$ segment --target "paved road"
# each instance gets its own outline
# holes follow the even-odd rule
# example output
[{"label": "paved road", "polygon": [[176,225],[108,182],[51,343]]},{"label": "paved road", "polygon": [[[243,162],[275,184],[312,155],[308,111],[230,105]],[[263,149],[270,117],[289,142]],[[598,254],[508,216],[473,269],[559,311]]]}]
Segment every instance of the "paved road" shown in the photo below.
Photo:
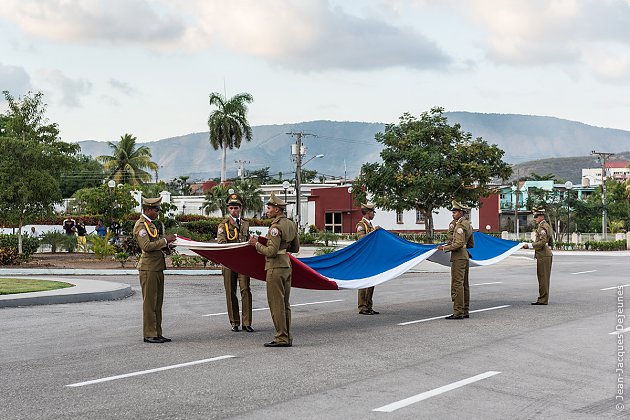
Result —
[{"label": "paved road", "polygon": [[[431,318],[450,314],[449,275],[445,269],[427,262],[420,265],[424,272],[412,272],[375,289],[375,307],[382,315],[361,317],[356,310],[356,291],[313,291],[294,289],[292,293],[293,313],[294,348],[265,349],[262,344],[272,338],[273,328],[268,310],[254,311],[254,333],[230,332],[220,278],[167,277],[163,332],[175,341],[158,345],[141,342],[141,300],[139,294],[120,301],[82,303],[0,309],[2,340],[0,347],[0,395],[3,419],[116,418],[154,419],[261,418],[347,419],[414,418],[561,418],[566,419],[627,418],[630,408],[615,409],[617,386],[617,337],[616,333],[617,289],[601,290],[629,283],[627,257],[568,255],[555,256],[549,307],[530,306],[537,293],[534,260],[519,254],[497,265],[471,269],[473,310],[483,310],[460,322]],[[266,308],[264,283],[253,281],[254,308]],[[107,281],[121,281],[139,290],[137,278],[125,276]]]}]

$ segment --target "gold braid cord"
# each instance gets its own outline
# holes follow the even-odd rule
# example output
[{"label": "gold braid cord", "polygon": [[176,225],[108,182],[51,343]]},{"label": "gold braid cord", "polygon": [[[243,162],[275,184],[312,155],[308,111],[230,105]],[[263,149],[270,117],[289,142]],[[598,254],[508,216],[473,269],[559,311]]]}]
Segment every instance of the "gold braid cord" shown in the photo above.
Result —
[{"label": "gold braid cord", "polygon": [[234,232],[232,237],[230,236],[230,232],[228,223],[226,221],[225,226],[227,238],[229,240],[233,240],[237,238],[238,236],[238,231],[236,227],[235,227],[233,232]]},{"label": "gold braid cord", "polygon": [[156,238],[158,235],[158,231],[156,227],[154,227],[154,231],[152,232],[149,226],[145,220],[144,224],[145,228],[146,228],[147,232],[152,238]]}]

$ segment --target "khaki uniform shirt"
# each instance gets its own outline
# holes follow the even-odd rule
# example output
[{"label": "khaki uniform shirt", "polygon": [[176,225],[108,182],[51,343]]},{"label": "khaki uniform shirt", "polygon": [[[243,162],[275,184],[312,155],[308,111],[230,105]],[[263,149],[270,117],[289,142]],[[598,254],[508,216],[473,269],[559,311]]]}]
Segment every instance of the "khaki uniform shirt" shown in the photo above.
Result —
[{"label": "khaki uniform shirt", "polygon": [[542,220],[536,228],[535,233],[535,241],[531,244],[535,251],[535,257],[547,257],[553,255],[550,246],[552,239],[553,232],[551,227],[546,220]]},{"label": "khaki uniform shirt", "polygon": [[256,243],[256,248],[257,252],[265,256],[265,270],[273,268],[291,267],[290,259],[286,252],[298,252],[300,248],[299,238],[297,232],[297,225],[292,221],[287,219],[285,215],[282,215],[273,220],[267,236],[267,245]]},{"label": "khaki uniform shirt", "polygon": [[[450,250],[451,254],[450,261],[459,260],[469,260],[470,255],[467,249],[474,247],[473,231],[472,226],[468,220],[464,217],[462,217],[456,221],[453,228],[452,237],[443,250],[446,252]],[[450,235],[450,224],[449,226],[449,233],[447,233],[447,240]]]},{"label": "khaki uniform shirt", "polygon": [[217,232],[217,241],[219,244],[232,243],[238,243],[247,242],[249,238],[249,222],[241,217],[240,220],[240,228],[232,217],[227,217],[218,225]]},{"label": "khaki uniform shirt", "polygon": [[357,223],[356,228],[358,239],[359,239],[374,231],[375,230],[370,220],[365,219],[367,218],[362,218],[362,220]]},{"label": "khaki uniform shirt", "polygon": [[136,222],[133,229],[133,234],[139,246],[142,250],[142,254],[137,266],[138,270],[151,271],[161,271],[166,269],[165,258],[162,250],[167,247],[167,242],[165,238],[160,238],[157,227],[142,215]]}]

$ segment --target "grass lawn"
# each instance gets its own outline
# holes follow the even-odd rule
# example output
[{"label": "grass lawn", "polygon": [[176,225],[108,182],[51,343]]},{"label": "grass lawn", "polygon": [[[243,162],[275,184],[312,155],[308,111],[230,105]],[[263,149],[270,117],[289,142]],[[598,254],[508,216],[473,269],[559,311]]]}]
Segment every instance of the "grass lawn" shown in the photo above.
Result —
[{"label": "grass lawn", "polygon": [[55,281],[11,278],[0,278],[0,295],[34,292],[59,289],[74,286],[68,283]]}]

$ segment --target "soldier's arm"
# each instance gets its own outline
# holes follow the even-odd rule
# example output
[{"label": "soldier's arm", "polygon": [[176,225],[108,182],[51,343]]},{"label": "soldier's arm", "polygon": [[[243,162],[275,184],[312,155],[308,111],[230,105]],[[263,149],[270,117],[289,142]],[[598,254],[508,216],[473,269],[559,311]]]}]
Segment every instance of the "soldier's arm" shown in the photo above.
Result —
[{"label": "soldier's arm", "polygon": [[300,249],[299,234],[296,234],[295,238],[291,242],[287,250],[290,252],[294,253],[299,252]]},{"label": "soldier's arm", "polygon": [[[151,242],[145,228],[143,227],[134,232],[134,236],[135,236],[139,246],[143,251],[148,252],[160,250],[168,245],[166,238],[162,238],[156,241]],[[146,234],[141,234],[143,230]]]},{"label": "soldier's arm", "polygon": [[547,230],[543,228],[537,236],[537,240],[536,241],[532,243],[532,247],[536,250],[542,250],[547,243],[548,241],[548,236]]},{"label": "soldier's arm", "polygon": [[[270,227],[270,234],[267,235],[267,245],[264,245],[257,241],[255,245],[257,252],[268,257],[275,257],[278,253],[281,240],[281,231],[275,226]],[[273,229],[276,229],[277,233],[276,235],[271,234]]]},{"label": "soldier's arm", "polygon": [[219,244],[223,244],[227,243],[227,240],[225,231],[224,222],[220,223],[217,229],[217,243]]},{"label": "soldier's arm", "polygon": [[456,227],[456,228],[453,234],[453,239],[451,243],[443,247],[443,251],[452,251],[457,250],[465,246],[465,230],[461,227]]}]

